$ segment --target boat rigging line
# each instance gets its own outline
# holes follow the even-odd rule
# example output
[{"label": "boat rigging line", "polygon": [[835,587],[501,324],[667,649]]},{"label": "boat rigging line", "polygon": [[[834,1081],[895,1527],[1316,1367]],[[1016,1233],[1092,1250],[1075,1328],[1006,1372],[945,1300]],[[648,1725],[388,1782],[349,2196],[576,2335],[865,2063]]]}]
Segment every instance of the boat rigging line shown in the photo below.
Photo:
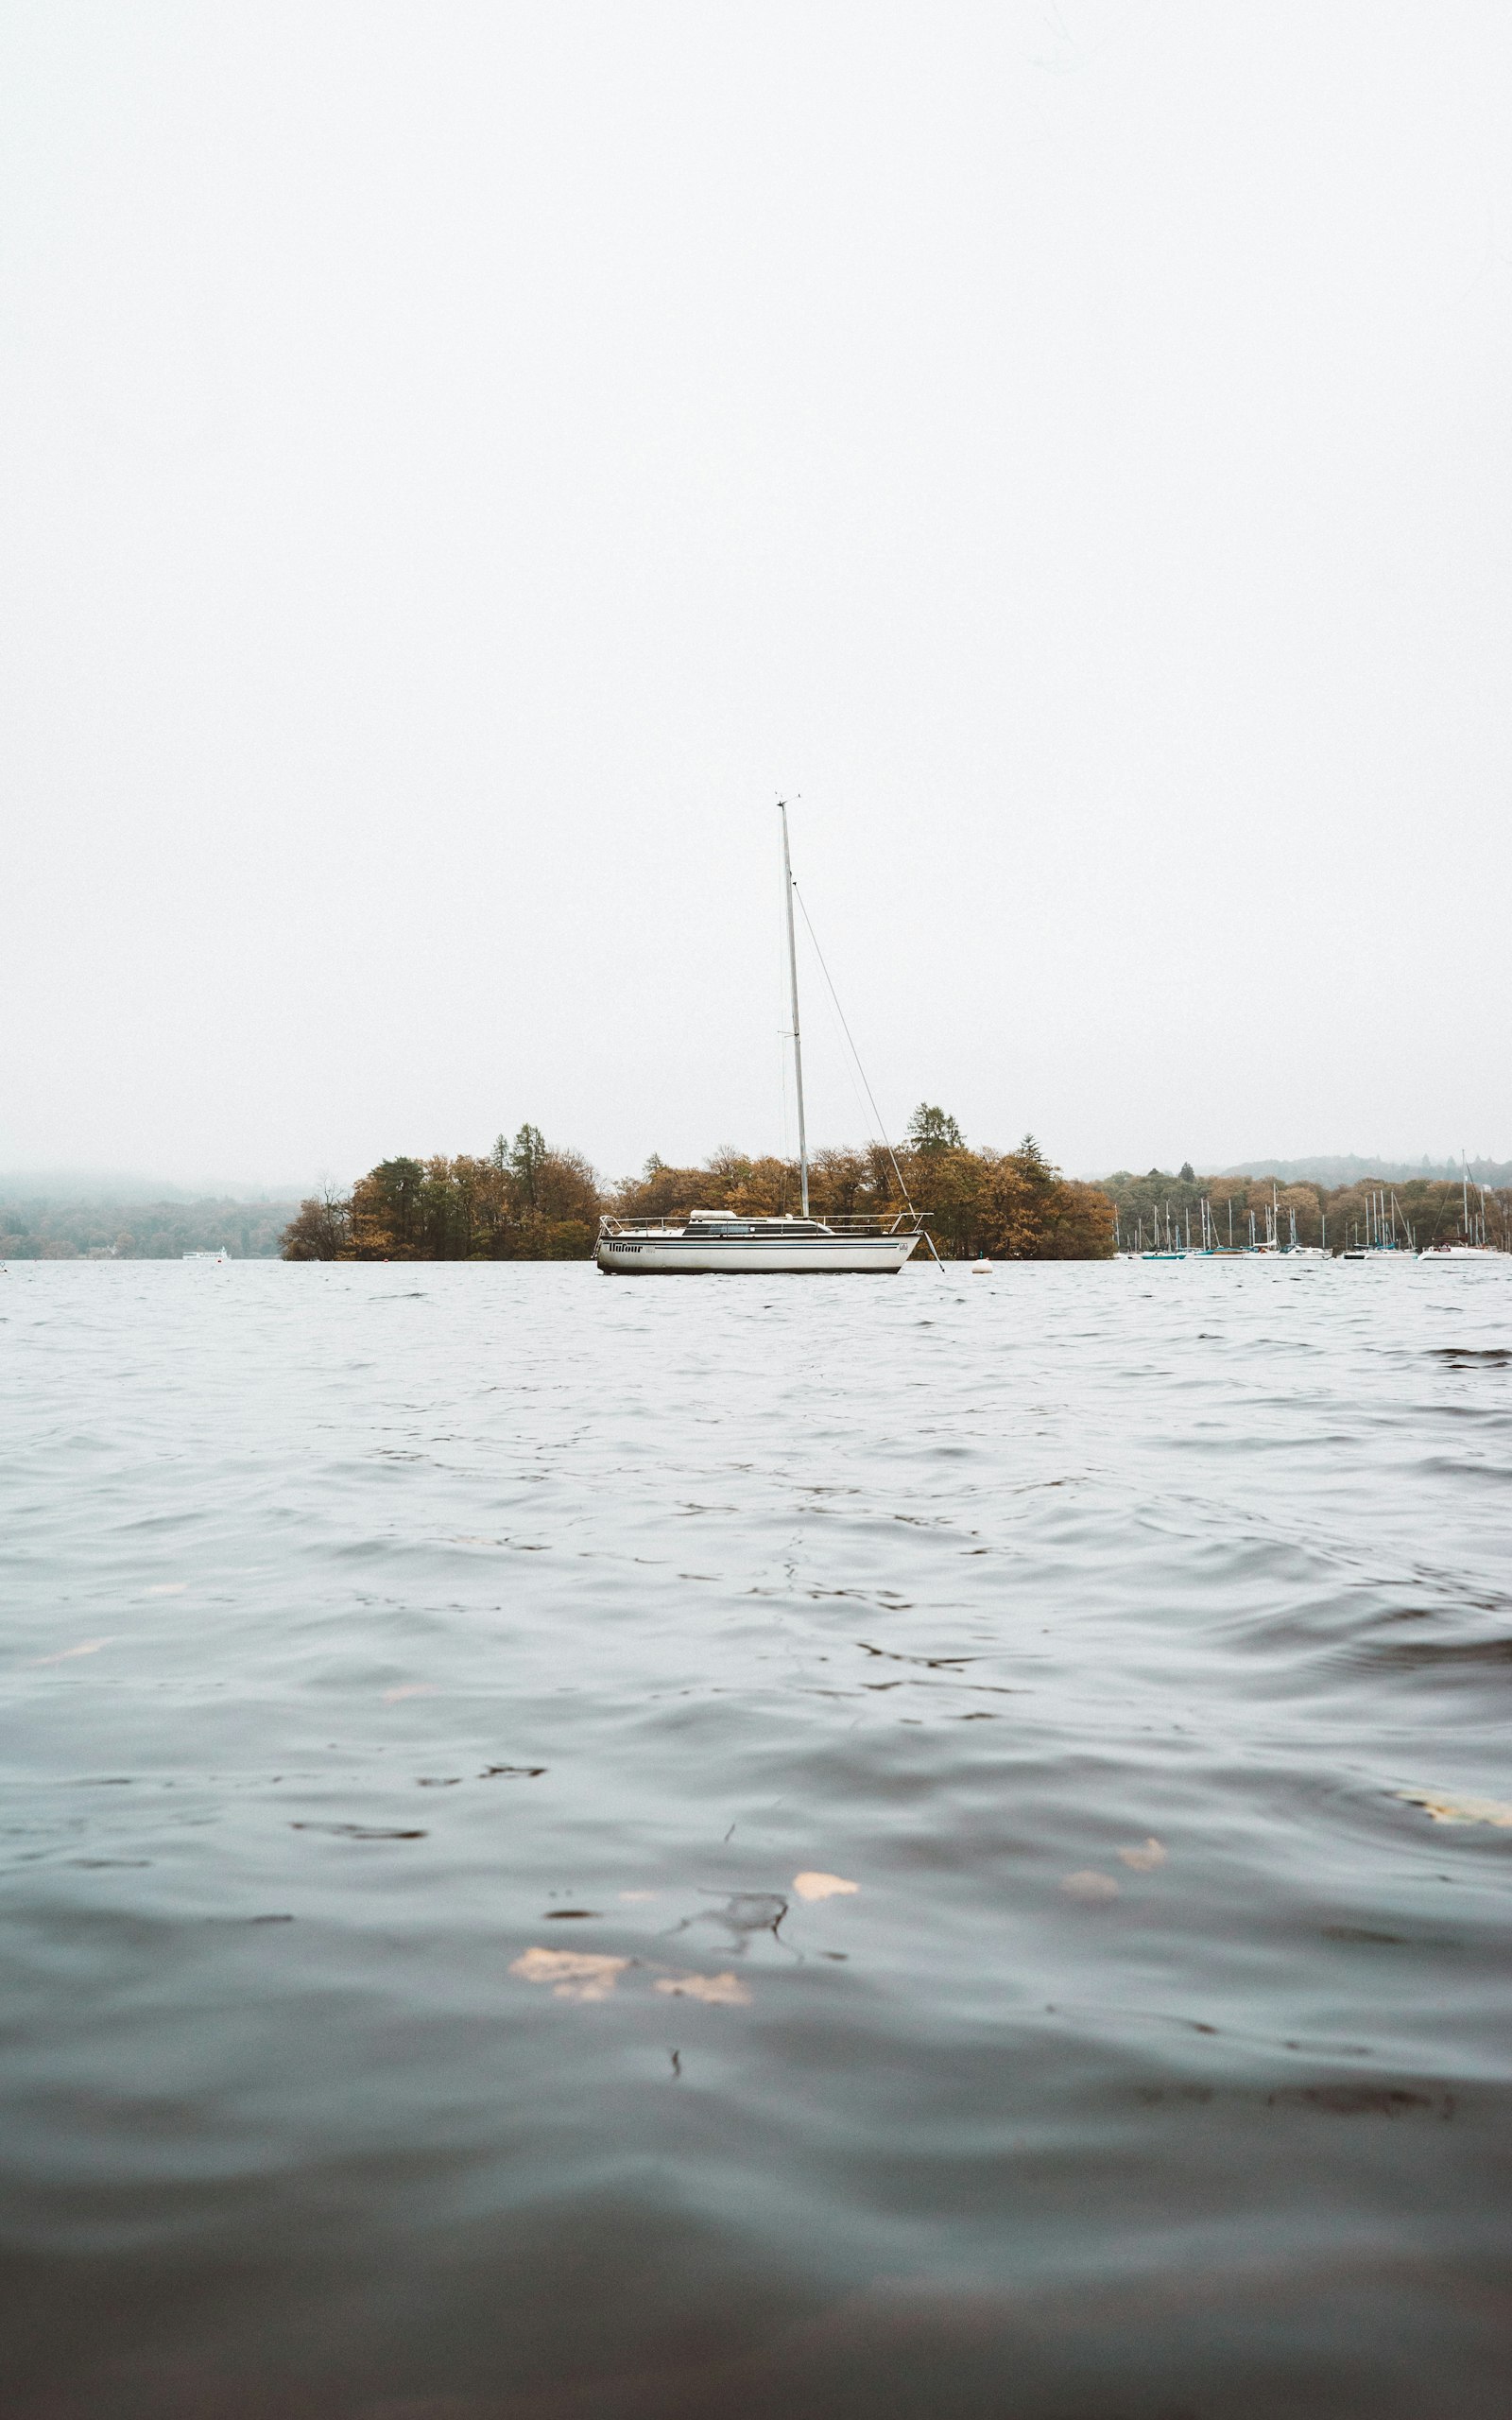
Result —
[{"label": "boat rigging line", "polygon": [[[886,1154],[909,1214],[918,1217],[910,1191],[888,1135],[805,903],[792,872],[788,848],[785,803],[779,801],[782,823],[794,1026],[795,1057],[799,1098],[799,1121],[801,1150],[803,1127],[800,1059],[798,1054],[798,998],[792,902],[796,898],[873,1119],[875,1133]],[[943,1265],[928,1228],[923,1229],[924,1240],[943,1274]],[[808,1213],[806,1157],[802,1162],[804,1215]]]}]

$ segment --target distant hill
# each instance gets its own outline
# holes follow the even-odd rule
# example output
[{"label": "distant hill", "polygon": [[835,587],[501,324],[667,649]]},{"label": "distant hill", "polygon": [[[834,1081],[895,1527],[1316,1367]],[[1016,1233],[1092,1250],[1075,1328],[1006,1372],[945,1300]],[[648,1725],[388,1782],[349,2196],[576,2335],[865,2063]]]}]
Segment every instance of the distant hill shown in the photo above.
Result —
[{"label": "distant hill", "polygon": [[[1340,1155],[1291,1160],[1257,1156],[1209,1173],[1217,1175],[1274,1177],[1280,1183],[1313,1183],[1331,1188],[1353,1184],[1370,1178],[1400,1184],[1416,1180],[1458,1180],[1462,1172],[1459,1163],[1415,1162],[1353,1155]],[[1512,1184],[1512,1163],[1473,1158],[1468,1165],[1472,1182],[1499,1188]]]}]

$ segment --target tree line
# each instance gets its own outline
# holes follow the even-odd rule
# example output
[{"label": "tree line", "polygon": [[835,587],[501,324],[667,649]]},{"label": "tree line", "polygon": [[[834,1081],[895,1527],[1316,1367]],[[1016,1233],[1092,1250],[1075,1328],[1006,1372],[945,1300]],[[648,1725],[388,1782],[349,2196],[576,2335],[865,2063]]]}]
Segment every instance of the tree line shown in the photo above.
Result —
[{"label": "tree line", "polygon": [[[292,1260],[583,1259],[591,1256],[601,1213],[627,1220],[668,1217],[697,1207],[765,1216],[794,1214],[801,1201],[798,1163],[723,1147],[699,1167],[674,1167],[653,1154],[640,1176],[604,1188],[582,1155],[547,1145],[539,1129],[526,1123],[510,1143],[501,1134],[489,1156],[386,1160],[356,1182],[350,1194],[306,1200],[284,1235],[283,1256]],[[1113,1253],[1113,1201],[1103,1188],[1065,1178],[1029,1135],[1012,1152],[967,1146],[955,1119],[927,1102],[915,1111],[903,1147],[829,1148],[815,1152],[810,1163],[810,1213],[820,1219],[866,1214],[888,1219],[912,1207],[927,1214],[936,1250],[944,1258],[1097,1259]]]}]

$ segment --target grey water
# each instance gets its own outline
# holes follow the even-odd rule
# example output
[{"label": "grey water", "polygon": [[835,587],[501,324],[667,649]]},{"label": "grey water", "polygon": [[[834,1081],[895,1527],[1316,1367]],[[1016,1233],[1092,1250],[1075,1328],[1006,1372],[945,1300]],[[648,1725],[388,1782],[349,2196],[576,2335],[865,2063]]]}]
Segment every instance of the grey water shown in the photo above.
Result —
[{"label": "grey water", "polygon": [[589,1266],[25,1265],[0,1275],[0,1576],[6,1679],[0,1832],[0,2406],[11,2420],[1228,2420],[1503,2415],[1512,2342],[1512,1268],[1403,1264],[913,1268],[896,1279],[603,1281]]}]

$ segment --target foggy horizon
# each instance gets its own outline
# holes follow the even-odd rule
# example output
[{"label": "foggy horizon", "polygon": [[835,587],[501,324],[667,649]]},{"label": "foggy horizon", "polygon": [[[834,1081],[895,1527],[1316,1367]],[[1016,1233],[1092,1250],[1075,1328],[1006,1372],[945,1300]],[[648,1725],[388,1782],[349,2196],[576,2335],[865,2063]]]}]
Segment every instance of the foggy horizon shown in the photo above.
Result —
[{"label": "foggy horizon", "polygon": [[[173,1195],[237,1201],[292,1201],[327,1188],[344,1193],[368,1168],[282,1178],[179,1175],[137,1169],[54,1167],[0,1168],[0,1194],[91,1198],[124,1206],[155,1199],[161,1188]],[[1263,1178],[1273,1167],[1350,1162],[1388,1183],[1406,1181],[1401,1171],[1440,1180],[1457,1180],[1462,1170],[1458,1155],[1322,1152],[1254,1153],[1220,1167],[1192,1152],[1162,1164],[1131,1163],[1063,1169],[1065,1176],[1093,1184],[1118,1174],[1163,1174],[1176,1179],[1188,1164],[1200,1181],[1246,1174]],[[585,1153],[600,1181],[610,1185],[641,1176],[646,1161],[626,1167],[607,1167]],[[1470,1182],[1477,1183],[1477,1170],[1508,1166],[1492,1152],[1467,1152]],[[853,1138],[811,1138],[810,1150],[865,1148]],[[1015,1142],[966,1135],[968,1148],[1010,1150]],[[464,1146],[440,1157],[486,1156],[490,1146]],[[569,1136],[547,1136],[550,1149],[579,1150]],[[702,1167],[721,1146],[691,1161],[668,1164]],[[426,1151],[395,1152],[379,1158],[434,1156]]]}]

